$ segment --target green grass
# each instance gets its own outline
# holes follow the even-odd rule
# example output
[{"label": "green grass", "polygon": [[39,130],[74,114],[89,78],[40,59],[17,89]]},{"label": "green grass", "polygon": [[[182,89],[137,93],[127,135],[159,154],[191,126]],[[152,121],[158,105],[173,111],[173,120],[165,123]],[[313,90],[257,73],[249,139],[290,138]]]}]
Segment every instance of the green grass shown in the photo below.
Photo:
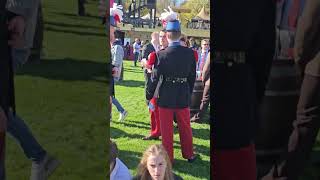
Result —
[{"label": "green grass", "polygon": [[[162,142],[158,140],[150,141],[143,141],[141,138],[149,134],[150,130],[150,123],[149,112],[145,103],[144,88],[144,80],[143,71],[138,67],[133,67],[133,61],[126,61],[124,64],[124,80],[116,85],[116,97],[123,106],[129,113],[124,123],[120,123],[118,120],[118,113],[116,108],[114,106],[112,111],[113,120],[111,124],[111,136],[116,142],[120,151],[119,156],[129,168],[132,175],[136,175],[137,165],[138,165],[143,153],[147,147],[153,144],[159,144]],[[186,180],[201,179],[210,179],[210,131],[208,121],[208,115],[205,119],[206,123],[200,124],[192,124],[194,146],[196,150],[201,156],[201,160],[198,160],[191,164],[182,158],[178,132],[175,126],[174,145],[174,153],[175,159],[174,172],[181,176]]]},{"label": "green grass", "polygon": [[[105,79],[106,75],[106,36],[102,25],[97,16],[97,1],[88,1],[87,10],[92,16],[86,17],[76,17],[77,7],[76,1],[55,0],[57,1],[44,0],[43,5],[45,27],[44,38],[45,54],[40,63],[33,62],[25,65],[17,74],[15,80],[17,113],[22,116],[39,142],[49,153],[54,155],[61,161],[61,165],[49,180],[92,180],[105,179],[107,167],[107,155],[106,140],[109,135],[109,125],[105,117],[106,113],[107,84]],[[28,180],[30,175],[31,161],[26,158],[18,144],[9,136],[7,140],[6,160],[7,178],[11,180]]]}]

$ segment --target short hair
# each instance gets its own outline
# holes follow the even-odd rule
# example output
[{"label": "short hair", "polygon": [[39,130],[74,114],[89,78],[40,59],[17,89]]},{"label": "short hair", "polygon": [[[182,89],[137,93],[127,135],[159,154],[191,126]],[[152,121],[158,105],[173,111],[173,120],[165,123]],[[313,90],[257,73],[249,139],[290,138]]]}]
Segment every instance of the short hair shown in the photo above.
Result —
[{"label": "short hair", "polygon": [[185,42],[187,46],[188,48],[190,44],[188,40],[186,35],[183,33],[182,32],[179,40]]},{"label": "short hair", "polygon": [[172,32],[167,32],[167,38],[171,40],[179,40],[180,36],[181,36],[181,32],[179,31],[174,31]]}]

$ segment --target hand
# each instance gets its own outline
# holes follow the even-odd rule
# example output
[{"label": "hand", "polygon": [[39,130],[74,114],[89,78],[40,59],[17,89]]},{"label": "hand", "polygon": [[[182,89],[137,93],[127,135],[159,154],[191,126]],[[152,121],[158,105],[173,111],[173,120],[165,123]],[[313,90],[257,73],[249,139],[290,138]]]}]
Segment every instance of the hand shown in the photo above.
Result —
[{"label": "hand", "polygon": [[115,77],[117,75],[118,71],[118,67],[113,67],[112,70],[112,76]]},{"label": "hand", "polygon": [[18,48],[23,46],[24,38],[25,22],[24,18],[21,16],[17,16],[15,17],[9,21],[8,25],[8,29],[11,33],[11,38],[8,42],[9,45],[13,47]]},{"label": "hand", "polygon": [[144,57],[140,62],[141,66],[144,67],[145,67],[146,63],[146,59]]}]

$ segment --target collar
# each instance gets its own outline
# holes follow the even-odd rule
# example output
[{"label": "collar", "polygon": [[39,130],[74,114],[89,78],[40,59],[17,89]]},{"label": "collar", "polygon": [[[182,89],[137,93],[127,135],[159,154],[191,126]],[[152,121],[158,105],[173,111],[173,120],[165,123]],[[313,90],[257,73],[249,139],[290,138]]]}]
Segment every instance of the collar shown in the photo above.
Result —
[{"label": "collar", "polygon": [[180,41],[173,41],[169,42],[169,43],[168,47],[172,47],[181,46],[180,43]]}]

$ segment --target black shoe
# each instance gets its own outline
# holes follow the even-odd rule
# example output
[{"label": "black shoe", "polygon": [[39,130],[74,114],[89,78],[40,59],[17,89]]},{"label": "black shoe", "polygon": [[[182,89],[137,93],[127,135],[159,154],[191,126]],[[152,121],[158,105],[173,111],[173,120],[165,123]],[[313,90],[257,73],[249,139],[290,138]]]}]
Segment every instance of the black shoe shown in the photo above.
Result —
[{"label": "black shoe", "polygon": [[193,163],[197,158],[198,160],[199,155],[197,154],[195,154],[189,159],[188,160],[189,163]]},{"label": "black shoe", "polygon": [[143,137],[142,140],[159,140],[159,137],[151,136],[145,136],[147,137]]}]

